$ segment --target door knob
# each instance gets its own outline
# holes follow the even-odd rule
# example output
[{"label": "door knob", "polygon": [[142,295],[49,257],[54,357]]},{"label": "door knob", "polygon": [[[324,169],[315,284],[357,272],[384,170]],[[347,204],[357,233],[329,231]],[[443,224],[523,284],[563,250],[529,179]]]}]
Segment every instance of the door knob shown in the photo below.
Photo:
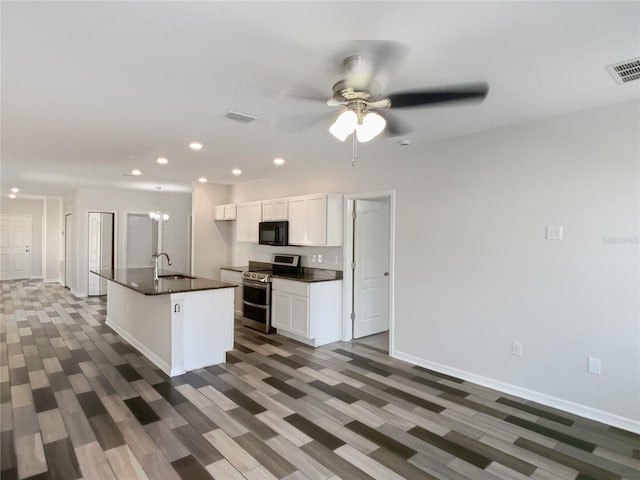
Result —
[{"label": "door knob", "polygon": [[389,276],[389,272],[384,272],[384,276]]}]

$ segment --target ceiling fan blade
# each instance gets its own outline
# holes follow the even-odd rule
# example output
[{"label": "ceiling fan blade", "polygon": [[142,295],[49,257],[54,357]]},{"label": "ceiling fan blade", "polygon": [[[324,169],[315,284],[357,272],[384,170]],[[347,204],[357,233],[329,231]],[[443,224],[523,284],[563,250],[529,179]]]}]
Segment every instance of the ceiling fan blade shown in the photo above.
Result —
[{"label": "ceiling fan blade", "polygon": [[342,51],[340,60],[348,59],[343,63],[346,70],[346,86],[361,90],[373,90],[377,93],[384,90],[406,56],[407,47],[397,42],[381,40],[360,40],[351,42]]},{"label": "ceiling fan blade", "polygon": [[385,91],[391,80],[396,74],[401,65],[404,61],[408,52],[408,47],[398,42],[388,41],[375,41],[374,44],[372,54],[373,67],[372,74],[372,80],[377,82],[381,91]]},{"label": "ceiling fan blade", "polygon": [[390,108],[398,108],[413,107],[425,105],[433,105],[453,102],[470,101],[482,102],[488,93],[489,87],[486,83],[481,83],[477,84],[473,84],[422,90],[393,93],[387,96],[391,102]]},{"label": "ceiling fan blade", "polygon": [[242,82],[238,82],[234,89],[234,94],[242,96],[259,96],[271,98],[279,100],[294,99],[307,100],[321,102],[326,102],[331,96],[331,92],[323,93],[311,87],[304,86],[284,87],[277,87],[261,85],[253,85]]},{"label": "ceiling fan blade", "polygon": [[400,119],[389,111],[387,110],[376,110],[374,111],[383,117],[386,121],[386,126],[384,131],[384,135],[389,137],[402,136],[407,134],[413,131],[413,127],[406,122]]},{"label": "ceiling fan blade", "polygon": [[311,128],[315,125],[323,121],[327,121],[327,129],[330,124],[331,118],[335,116],[336,112],[334,111],[324,111],[320,113],[307,113],[289,116],[280,119],[277,123],[277,128],[282,131],[289,133],[301,133]]}]

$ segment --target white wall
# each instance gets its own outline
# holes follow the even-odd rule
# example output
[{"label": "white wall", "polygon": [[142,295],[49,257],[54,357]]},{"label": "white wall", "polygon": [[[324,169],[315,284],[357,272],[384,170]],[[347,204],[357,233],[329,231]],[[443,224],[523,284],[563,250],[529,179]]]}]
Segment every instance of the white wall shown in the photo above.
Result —
[{"label": "white wall", "polygon": [[[147,212],[158,208],[158,198],[156,192],[148,192],[117,190],[78,188],[72,201],[67,201],[65,208],[70,208],[73,212],[74,234],[73,249],[75,253],[72,291],[78,295],[86,295],[88,278],[88,255],[87,251],[88,233],[87,219],[89,211],[102,212],[112,212],[116,214],[116,265],[120,268],[124,268],[124,259],[122,253],[125,248],[125,212]],[[170,219],[164,226],[163,251],[169,254],[173,264],[169,269],[180,272],[187,272],[189,268],[189,219],[191,212],[191,194],[160,192],[159,207],[170,215]]]},{"label": "white wall", "polygon": [[192,237],[193,265],[192,274],[209,278],[220,279],[219,268],[233,263],[228,251],[228,246],[230,242],[230,233],[235,225],[235,221],[214,221],[214,206],[229,203],[230,187],[223,185],[194,183],[192,193],[192,206],[193,214]]},{"label": "white wall", "polygon": [[[395,328],[393,355],[489,384],[640,431],[639,194],[639,103],[629,102],[421,146],[418,138],[411,147],[400,147],[391,141],[373,142],[361,150],[359,166],[351,168],[346,147],[344,165],[331,164],[312,171],[238,184],[232,188],[232,201],[237,202],[325,191],[352,193],[396,189]],[[545,241],[545,228],[550,224],[564,227],[563,241]],[[602,375],[588,374],[586,367],[588,355],[602,359]],[[234,247],[233,263],[244,261],[249,247]],[[522,358],[510,354],[513,339],[524,343]]]},{"label": "white wall", "polygon": [[1,213],[8,215],[27,215],[31,216],[32,222],[31,259],[31,270],[30,274],[31,278],[43,278],[43,229],[44,199],[17,198],[12,200],[3,199],[1,206]]}]

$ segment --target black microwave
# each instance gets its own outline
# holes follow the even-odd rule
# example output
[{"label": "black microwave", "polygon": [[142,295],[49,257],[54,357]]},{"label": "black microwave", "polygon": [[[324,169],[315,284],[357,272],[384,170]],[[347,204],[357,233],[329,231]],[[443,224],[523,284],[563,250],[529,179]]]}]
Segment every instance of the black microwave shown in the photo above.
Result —
[{"label": "black microwave", "polygon": [[270,221],[268,222],[259,222],[259,244],[263,245],[280,246],[288,246],[288,221]]}]

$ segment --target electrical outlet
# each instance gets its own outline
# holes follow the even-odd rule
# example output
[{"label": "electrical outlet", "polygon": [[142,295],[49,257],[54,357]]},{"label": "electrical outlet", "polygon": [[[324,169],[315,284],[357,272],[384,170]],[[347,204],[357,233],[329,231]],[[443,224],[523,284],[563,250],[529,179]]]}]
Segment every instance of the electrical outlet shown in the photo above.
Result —
[{"label": "electrical outlet", "polygon": [[592,374],[600,375],[601,373],[601,360],[597,358],[592,357],[588,357],[588,372]]},{"label": "electrical outlet", "polygon": [[338,265],[338,256],[335,256],[334,259],[334,265]]},{"label": "electrical outlet", "polygon": [[512,344],[512,355],[516,356],[521,357],[523,352],[523,345],[522,343],[517,341],[513,341]]},{"label": "electrical outlet", "polygon": [[546,233],[546,239],[549,240],[562,240],[563,236],[563,227],[559,226],[547,226]]},{"label": "electrical outlet", "polygon": [[322,261],[322,256],[323,255],[319,254],[318,253],[317,258],[318,263],[322,263],[323,259]]},{"label": "electrical outlet", "polygon": [[316,262],[316,255],[312,255],[312,257],[311,262],[314,263]]}]

